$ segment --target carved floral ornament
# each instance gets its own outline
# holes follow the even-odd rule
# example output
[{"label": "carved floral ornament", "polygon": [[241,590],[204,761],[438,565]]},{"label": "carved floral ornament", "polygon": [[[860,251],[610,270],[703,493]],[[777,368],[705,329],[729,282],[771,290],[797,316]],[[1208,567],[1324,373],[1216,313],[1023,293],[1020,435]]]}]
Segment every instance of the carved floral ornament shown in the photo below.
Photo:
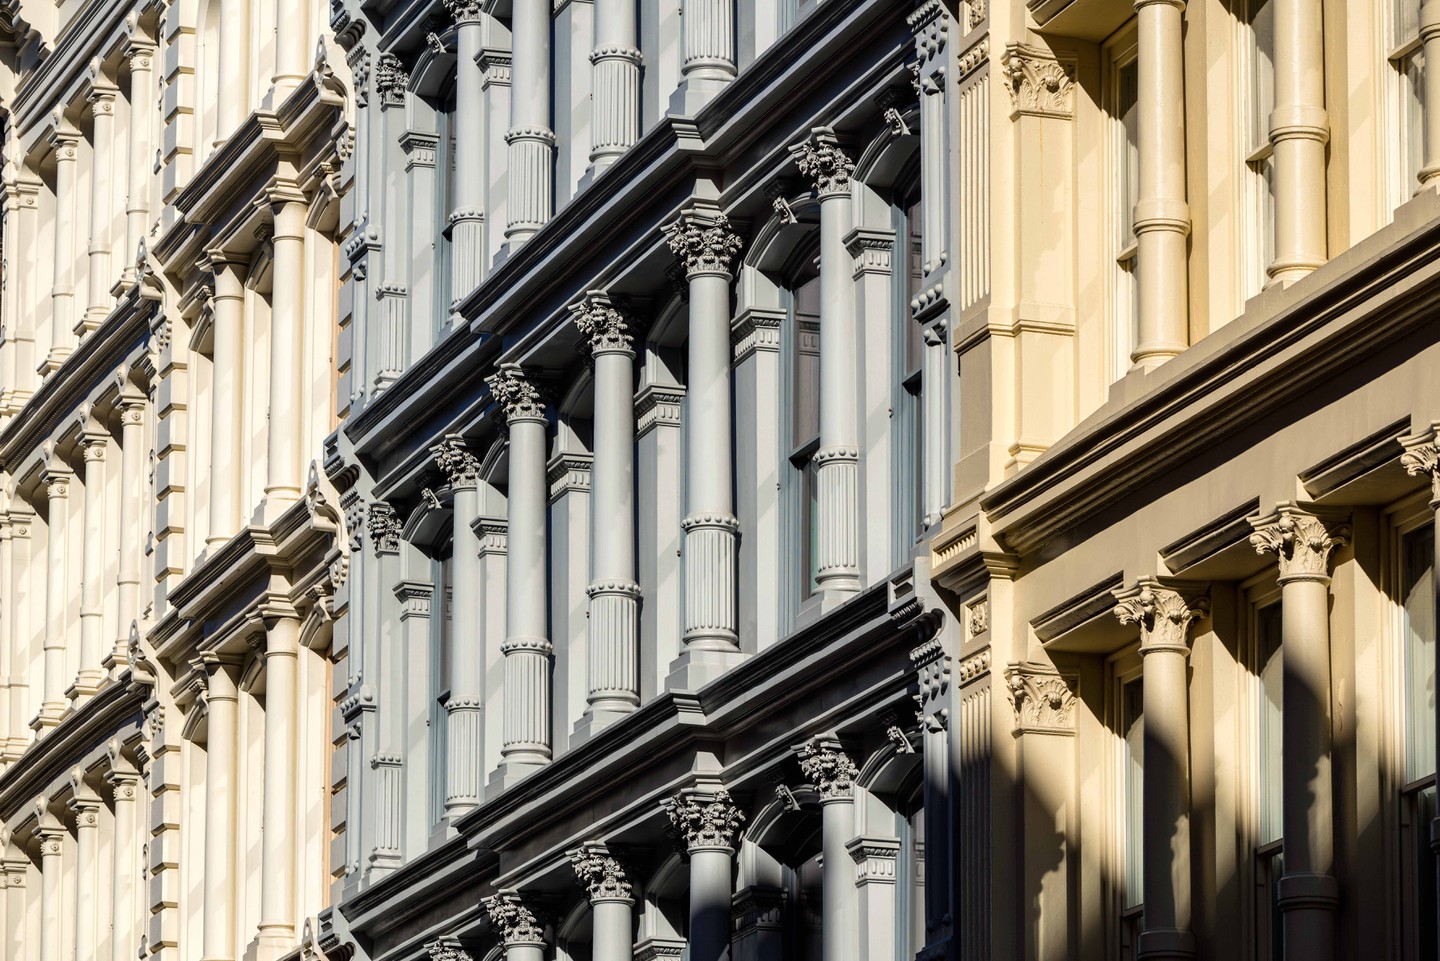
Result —
[{"label": "carved floral ornament", "polygon": [[730,276],[732,262],[742,248],[741,238],[732,231],[727,216],[722,213],[707,214],[691,209],[682,212],[676,220],[663,228],[670,250],[685,267],[688,274],[718,273]]},{"label": "carved floral ornament", "polygon": [[366,528],[371,540],[376,555],[397,553],[401,529],[401,523],[392,506],[386,502],[377,501],[370,504],[366,513]]},{"label": "carved floral ornament", "polygon": [[1005,672],[1009,698],[1016,717],[1016,732],[1021,733],[1046,733],[1072,735],[1074,730],[1075,697],[1069,681],[1057,671],[1045,664],[1021,663],[1010,665]]},{"label": "carved floral ornament", "polygon": [[814,128],[810,138],[789,148],[801,173],[812,180],[819,196],[848,193],[855,163],[841,147],[832,129],[827,127]]},{"label": "carved floral ornament", "polygon": [[405,91],[409,83],[409,75],[396,54],[387,52],[380,55],[376,62],[375,73],[375,85],[383,105],[403,105]]},{"label": "carved floral ornament", "polygon": [[496,401],[503,411],[508,422],[520,420],[545,420],[545,403],[540,391],[526,374],[521,365],[514,363],[500,364],[496,373],[485,379]]},{"label": "carved floral ornament", "polygon": [[662,803],[662,807],[689,850],[718,849],[732,850],[745,821],[745,817],[726,790],[722,788],[711,794],[691,790],[683,791]]},{"label": "carved floral ornament", "polygon": [[472,487],[477,483],[479,471],[479,461],[460,436],[448,436],[439,444],[431,449],[436,465],[449,479],[452,487]]},{"label": "carved floral ornament", "polygon": [[1006,88],[1012,102],[1012,117],[1026,115],[1069,118],[1073,112],[1074,65],[1059,61],[1049,50],[1027,44],[1011,43],[1006,48],[1002,61]]},{"label": "carved floral ornament", "polygon": [[493,929],[499,933],[506,947],[517,945],[544,945],[544,929],[531,909],[521,902],[516,894],[497,894],[482,901]]},{"label": "carved floral ornament", "polygon": [[602,845],[589,845],[569,852],[569,857],[578,879],[586,889],[591,902],[602,901],[615,901],[632,902],[632,883],[628,880],[625,865]]},{"label": "carved floral ornament", "polygon": [[837,744],[817,738],[812,739],[799,749],[799,762],[802,772],[814,785],[821,797],[821,803],[839,800],[848,800],[853,797],[854,781],[858,774],[856,766]]},{"label": "carved floral ornament", "polygon": [[1186,591],[1171,589],[1152,577],[1139,578],[1135,587],[1114,592],[1117,603],[1114,612],[1122,624],[1139,624],[1141,631],[1141,652],[1160,650],[1189,651],[1188,628],[1194,620],[1209,611],[1209,599],[1193,589]]},{"label": "carved floral ornament", "polygon": [[443,0],[445,8],[457,24],[477,23],[482,22],[483,4],[474,0]]},{"label": "carved floral ornament", "polygon": [[1437,425],[1433,424],[1428,428],[1413,435],[1399,438],[1403,449],[1400,462],[1410,476],[1428,475],[1432,484],[1431,505],[1432,509],[1440,509],[1440,444],[1437,444]]},{"label": "carved floral ornament", "polygon": [[604,291],[588,291],[584,299],[568,308],[577,327],[587,340],[593,353],[610,352],[632,353],[633,336],[631,332],[633,325],[626,313],[616,306]]},{"label": "carved floral ornament", "polygon": [[1348,542],[1351,527],[1346,516],[1328,510],[1301,505],[1291,502],[1281,502],[1272,514],[1248,519],[1255,531],[1248,539],[1259,554],[1274,553],[1278,556],[1281,582],[1296,579],[1313,579],[1328,580],[1330,552]]},{"label": "carved floral ornament", "polygon": [[452,939],[446,938],[428,942],[425,948],[429,961],[473,961],[472,955],[461,947],[459,943]]}]

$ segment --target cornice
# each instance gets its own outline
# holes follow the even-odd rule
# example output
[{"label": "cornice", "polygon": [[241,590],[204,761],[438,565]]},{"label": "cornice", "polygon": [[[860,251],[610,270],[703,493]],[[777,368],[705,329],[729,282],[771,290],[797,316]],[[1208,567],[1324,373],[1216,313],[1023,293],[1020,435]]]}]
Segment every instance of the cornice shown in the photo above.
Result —
[{"label": "cornice", "polygon": [[67,106],[87,83],[87,73],[92,59],[105,56],[123,47],[128,41],[125,16],[132,4],[132,0],[92,0],[72,14],[58,38],[53,38],[50,52],[24,79],[16,90],[12,107],[17,129],[27,131],[27,136],[42,127],[54,108]]}]

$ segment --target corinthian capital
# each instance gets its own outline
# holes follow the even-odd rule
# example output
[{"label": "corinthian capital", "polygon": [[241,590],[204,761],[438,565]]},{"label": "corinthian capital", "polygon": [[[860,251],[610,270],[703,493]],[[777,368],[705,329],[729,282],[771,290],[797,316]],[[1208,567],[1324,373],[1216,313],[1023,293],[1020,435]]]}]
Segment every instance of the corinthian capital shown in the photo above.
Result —
[{"label": "corinthian capital", "polygon": [[856,766],[844,752],[838,742],[817,737],[810,740],[797,751],[802,772],[815,786],[821,797],[821,803],[840,800],[850,800],[853,796],[854,780],[858,773]]},{"label": "corinthian capital", "polygon": [[1141,631],[1141,654],[1159,650],[1189,652],[1188,629],[1193,621],[1209,610],[1209,600],[1199,590],[1191,589],[1182,591],[1163,586],[1155,577],[1141,577],[1135,587],[1113,592],[1117,603],[1114,612],[1122,624],[1139,624]]},{"label": "corinthian capital", "polygon": [[722,788],[711,793],[693,789],[685,790],[663,802],[662,806],[677,832],[684,840],[688,850],[719,849],[732,850],[746,818],[726,790]]},{"label": "corinthian capital", "polygon": [[375,501],[369,505],[366,518],[366,526],[376,555],[397,553],[402,525],[392,506],[385,501]]},{"label": "corinthian capital", "polygon": [[789,148],[801,173],[812,180],[819,196],[837,193],[848,193],[855,164],[849,155],[841,148],[832,128],[826,127],[813,128],[810,138]]},{"label": "corinthian capital", "polygon": [[1428,475],[1432,485],[1431,509],[1440,509],[1440,446],[1437,442],[1437,423],[1416,434],[1400,438],[1403,449],[1401,464],[1411,476]]},{"label": "corinthian capital", "polygon": [[475,23],[482,22],[483,4],[477,0],[443,0],[445,8],[457,24]]},{"label": "corinthian capital", "polygon": [[1350,532],[1348,515],[1310,506],[1303,507],[1293,502],[1281,502],[1272,514],[1249,519],[1254,531],[1249,540],[1259,554],[1270,552],[1277,554],[1280,569],[1279,580],[1316,579],[1328,580],[1330,553],[1347,542]]},{"label": "corinthian capital", "polygon": [[632,901],[632,886],[624,866],[604,845],[590,844],[567,853],[580,883],[586,888],[590,901],[623,901],[628,903]]},{"label": "corinthian capital", "polygon": [[605,291],[588,291],[581,301],[573,305],[569,309],[576,326],[587,339],[593,353],[616,352],[632,354],[632,325],[629,317],[613,303]]},{"label": "corinthian capital", "polygon": [[1036,733],[1074,735],[1075,696],[1068,679],[1049,665],[1034,663],[1010,664],[1005,673],[1009,697],[1016,717],[1016,730],[1022,733]]},{"label": "corinthian capital", "polygon": [[482,904],[488,915],[492,929],[499,933],[506,947],[521,945],[544,945],[544,930],[532,910],[522,902],[516,893],[501,893],[483,900]]},{"label": "corinthian capital", "polygon": [[543,420],[545,416],[545,403],[540,391],[526,374],[521,365],[514,363],[500,364],[496,373],[485,380],[504,413],[507,421],[512,423],[521,420]]},{"label": "corinthian capital", "polygon": [[467,951],[456,941],[450,938],[445,938],[425,943],[425,949],[430,961],[473,961],[472,955]]},{"label": "corinthian capital", "polygon": [[438,468],[449,478],[452,487],[474,487],[478,480],[479,462],[462,437],[455,435],[447,435],[441,443],[432,448],[432,455]]},{"label": "corinthian capital", "polygon": [[676,257],[685,267],[688,275],[711,273],[730,276],[732,262],[742,248],[741,238],[732,231],[727,216],[722,213],[709,213],[690,209],[682,212],[676,220],[663,228],[669,247]]}]

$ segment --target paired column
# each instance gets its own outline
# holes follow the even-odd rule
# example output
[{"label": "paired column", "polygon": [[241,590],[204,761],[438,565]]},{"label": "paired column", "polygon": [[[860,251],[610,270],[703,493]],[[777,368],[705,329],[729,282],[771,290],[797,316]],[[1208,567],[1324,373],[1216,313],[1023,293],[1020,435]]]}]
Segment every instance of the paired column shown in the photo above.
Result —
[{"label": "paired column", "polygon": [[[212,368],[211,411],[210,528],[206,543],[212,553],[240,530],[243,523],[240,486],[242,467],[240,462],[243,368],[245,341],[245,263],[218,250],[208,254],[214,278],[211,350]],[[271,424],[288,423],[272,417]]]},{"label": "paired column", "polygon": [[634,479],[635,420],[634,415],[634,358],[630,319],[601,291],[589,291],[583,301],[570,308],[576,324],[589,343],[594,362],[594,385],[591,529],[592,579],[586,593],[589,597],[590,663],[586,714],[596,730],[639,707],[637,631],[640,588],[636,580]]},{"label": "paired column", "polygon": [[110,226],[113,214],[111,178],[116,159],[112,156],[115,138],[114,110],[119,88],[97,81],[89,95],[92,116],[91,191],[88,260],[88,290],[87,307],[82,321],[85,332],[96,330],[108,315],[110,307]]},{"label": "paired column", "polygon": [[641,54],[637,47],[636,5],[630,0],[597,0],[594,18],[595,41],[591,55],[593,100],[591,167],[597,173],[615,162],[639,138]]},{"label": "paired column", "polygon": [[130,72],[129,103],[128,185],[127,189],[125,263],[123,278],[127,284],[136,281],[135,262],[139,246],[144,237],[148,213],[154,149],[151,142],[152,112],[150,108],[154,94],[152,76],[156,45],[138,36],[131,36],[126,49]]},{"label": "paired column", "polygon": [[[81,561],[82,572],[81,589],[79,669],[74,683],[74,695],[78,704],[97,693],[106,674],[103,664],[106,655],[103,633],[104,597],[103,582],[107,527],[104,515],[105,460],[109,437],[107,432],[96,430],[82,433],[79,444],[83,454],[83,512],[84,536]],[[121,501],[127,499],[130,491],[123,491]]]},{"label": "paired column", "polygon": [[294,947],[296,936],[294,916],[297,840],[295,835],[296,797],[299,623],[296,612],[281,600],[262,611],[265,629],[264,792],[262,806],[262,878],[257,958],[264,961],[280,957]]},{"label": "paired column", "polygon": [[632,933],[634,900],[626,868],[603,844],[588,844],[568,853],[578,879],[587,892],[592,909],[592,961],[633,961]]},{"label": "paired column", "polygon": [[202,923],[202,961],[234,961],[236,940],[235,893],[237,791],[235,758],[237,733],[238,695],[234,666],[212,653],[204,654],[198,665],[208,676],[205,696],[208,728],[206,747]]},{"label": "paired column", "polygon": [[46,442],[47,461],[42,477],[45,487],[48,507],[47,524],[47,573],[45,589],[45,633],[43,643],[43,696],[40,712],[31,726],[40,734],[58,725],[67,708],[65,689],[66,612],[68,504],[69,486],[74,474],[64,463],[51,442]]},{"label": "paired column", "polygon": [[820,348],[820,446],[814,457],[817,470],[817,583],[822,591],[850,594],[860,589],[858,519],[859,454],[861,381],[858,374],[853,265],[845,240],[853,224],[850,183],[855,163],[839,146],[833,131],[827,127],[814,128],[810,139],[790,149],[801,172],[813,181],[821,205]]},{"label": "paired column", "polygon": [[854,780],[859,771],[835,740],[815,738],[798,750],[800,768],[819,793],[822,812],[822,956],[826,961],[836,961],[855,956],[854,948],[859,931],[855,923],[856,911],[855,863],[848,846],[855,834],[854,796]]},{"label": "paired column", "polygon": [[484,172],[487,168],[484,124],[484,71],[477,61],[484,44],[483,4],[474,0],[445,0],[445,4],[456,24],[456,106],[455,157],[456,169],[465,173],[454,178],[453,208],[450,212],[452,269],[451,276],[452,301],[458,301],[478,285],[485,274]]},{"label": "paired column", "polygon": [[708,789],[695,788],[684,790],[661,804],[684,844],[690,860],[689,895],[689,961],[720,961],[728,956],[732,895],[732,871],[736,845],[745,817],[724,788]]},{"label": "paired column", "polygon": [[306,207],[304,195],[291,184],[275,188],[270,196],[274,218],[273,250],[274,258],[270,329],[269,418],[271,425],[285,425],[285,429],[268,429],[264,520],[269,525],[300,499],[302,489],[301,432],[294,426],[301,423],[300,388],[303,355],[301,334],[304,328],[304,236]]},{"label": "paired column", "polygon": [[64,895],[62,874],[63,870],[62,855],[67,832],[50,811],[47,799],[40,797],[35,802],[37,821],[35,833],[39,843],[41,884],[40,921],[41,925],[38,940],[38,957],[44,959],[61,958],[62,930],[61,910]]},{"label": "paired column", "polygon": [[100,802],[84,782],[82,770],[76,769],[70,777],[75,793],[68,805],[75,819],[76,831],[76,851],[75,866],[76,876],[74,912],[74,956],[79,961],[95,958],[98,939],[97,857]]},{"label": "paired column", "polygon": [[1278,556],[1282,600],[1283,698],[1282,739],[1284,775],[1282,779],[1282,821],[1285,843],[1284,874],[1278,884],[1278,903],[1283,915],[1285,961],[1326,961],[1334,957],[1339,888],[1333,873],[1333,823],[1330,637],[1329,632],[1330,553],[1348,540],[1349,526],[1342,516],[1317,508],[1285,502],[1268,516],[1253,518],[1251,542],[1260,553],[1273,552]]},{"label": "paired column", "polygon": [[1191,914],[1189,843],[1190,798],[1188,688],[1189,625],[1208,609],[1208,598],[1164,587],[1155,578],[1141,578],[1135,588],[1117,592],[1115,612],[1121,623],[1140,625],[1143,674],[1143,762],[1142,835],[1147,842],[1143,863],[1144,927],[1139,939],[1139,958],[1188,958],[1196,955],[1196,942],[1190,928]]},{"label": "paired column", "polygon": [[1301,278],[1325,262],[1327,256],[1325,158],[1329,127],[1324,104],[1324,56],[1321,0],[1275,0],[1274,33],[1275,108],[1269,119],[1275,176],[1275,259],[1268,272],[1275,281],[1287,284]]},{"label": "paired column", "polygon": [[742,245],[723,212],[690,208],[664,229],[671,249],[686,269],[689,292],[687,419],[685,462],[686,514],[682,522],[685,575],[683,651],[667,684],[693,690],[718,675],[739,658],[736,600],[738,520],[734,514],[733,473],[730,302],[731,266]]},{"label": "paired column", "polygon": [[506,634],[501,649],[504,659],[503,736],[500,780],[506,784],[551,761],[550,714],[552,645],[547,636],[547,574],[545,561],[547,540],[546,411],[540,392],[517,364],[504,364],[487,382],[505,417],[509,432],[508,543],[506,574]]},{"label": "paired column", "polygon": [[127,764],[117,766],[117,756],[112,748],[112,766],[107,778],[113,787],[114,809],[113,859],[111,894],[112,899],[111,916],[113,920],[110,961],[134,961],[138,948],[137,932],[139,915],[136,900],[136,876],[139,869],[136,841],[140,827],[137,812],[137,804],[141,787],[141,777]]},{"label": "paired column", "polygon": [[437,465],[449,480],[453,496],[452,523],[453,614],[451,620],[453,635],[450,647],[450,696],[446,703],[448,759],[446,778],[445,814],[452,819],[477,806],[482,799],[484,770],[484,578],[480,554],[480,542],[472,526],[480,512],[478,460],[462,437],[452,434],[432,451]]},{"label": "paired column", "polygon": [[1184,0],[1136,0],[1138,39],[1139,196],[1134,210],[1139,296],[1139,337],[1131,357],[1136,370],[1151,370],[1180,353],[1188,343],[1188,284],[1186,244],[1190,228],[1190,216],[1186,198],[1184,61],[1182,39]]},{"label": "paired column", "polygon": [[505,237],[508,245],[515,248],[527,241],[551,218],[553,210],[553,164],[556,138],[550,126],[551,72],[551,0],[512,0],[512,58],[511,127],[504,137],[508,147],[508,177],[509,191]]},{"label": "paired column", "polygon": [[249,110],[249,88],[250,46],[249,42],[250,0],[228,0],[219,5],[217,105],[217,124],[215,145],[219,145],[241,125]]},{"label": "paired column", "polygon": [[51,143],[55,153],[56,174],[54,236],[54,251],[50,347],[41,369],[42,373],[57,370],[73,350],[74,344],[75,218],[79,133],[61,120],[52,136]]},{"label": "paired column", "polygon": [[140,597],[141,563],[139,522],[144,486],[145,445],[144,426],[146,398],[136,392],[121,375],[121,396],[118,403],[121,431],[121,495],[119,499],[117,598],[119,616],[111,666],[118,667],[128,663],[129,630],[140,614]]},{"label": "paired column", "polygon": [[537,920],[533,911],[513,891],[488,897],[481,902],[487,913],[492,930],[499,934],[504,945],[506,961],[543,961],[545,945],[544,926]]}]

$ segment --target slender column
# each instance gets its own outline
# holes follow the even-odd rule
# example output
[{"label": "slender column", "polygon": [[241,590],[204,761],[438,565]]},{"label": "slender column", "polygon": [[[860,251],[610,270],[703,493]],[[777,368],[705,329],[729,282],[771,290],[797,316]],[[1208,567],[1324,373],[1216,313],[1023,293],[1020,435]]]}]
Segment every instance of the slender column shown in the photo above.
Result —
[{"label": "slender column", "polygon": [[1333,821],[1330,639],[1329,634],[1329,562],[1332,551],[1348,541],[1349,525],[1339,515],[1294,503],[1281,503],[1270,515],[1250,519],[1255,532],[1250,538],[1258,553],[1273,552],[1278,556],[1282,597],[1283,698],[1282,737],[1283,758],[1282,821],[1285,843],[1284,873],[1278,885],[1278,903],[1283,915],[1285,961],[1328,961],[1335,956],[1335,931],[1340,889],[1333,873]]},{"label": "slender column", "polygon": [[492,931],[499,934],[504,945],[506,961],[542,961],[545,947],[544,926],[538,922],[532,910],[514,892],[503,892],[485,899],[481,902],[487,913]]},{"label": "slender column", "polygon": [[603,844],[589,844],[568,853],[578,879],[587,892],[592,909],[592,961],[633,961],[633,907],[632,886],[627,877],[626,867]]},{"label": "slender column", "polygon": [[1183,0],[1136,0],[1138,38],[1139,196],[1133,213],[1137,244],[1139,315],[1139,340],[1131,357],[1136,370],[1151,370],[1180,353],[1188,343],[1188,287],[1186,243],[1191,224],[1185,186],[1184,63],[1182,41]]},{"label": "slender column", "polygon": [[1424,82],[1423,101],[1427,108],[1424,112],[1424,164],[1417,177],[1422,188],[1440,183],[1440,71],[1427,65],[1440,63],[1440,3],[1435,0],[1424,0],[1419,9],[1419,37],[1422,43],[1424,62],[1428,67],[1423,70]]},{"label": "slender column", "polygon": [[258,944],[259,961],[269,961],[290,951],[296,943],[294,912],[296,877],[296,848],[297,687],[299,622],[294,611],[283,601],[264,613],[265,633],[265,690],[262,879]]},{"label": "slender column", "polygon": [[120,667],[128,663],[128,644],[131,625],[138,620],[140,613],[141,560],[139,523],[144,503],[144,468],[146,457],[144,430],[144,421],[147,401],[144,396],[133,393],[127,382],[122,382],[122,395],[118,404],[121,428],[121,478],[117,529],[119,554],[117,580],[118,622],[111,667]]},{"label": "slender column", "polygon": [[456,22],[456,52],[455,165],[460,174],[454,178],[453,208],[448,213],[451,230],[452,271],[451,276],[452,300],[457,301],[480,284],[485,272],[485,232],[484,199],[487,165],[484,119],[484,71],[478,62],[484,43],[484,23],[483,4],[474,0],[445,0],[445,5]]},{"label": "slender column", "polygon": [[56,174],[54,236],[54,278],[51,295],[51,344],[41,369],[41,373],[57,370],[73,350],[75,259],[75,210],[79,133],[61,121],[50,140],[55,153]]},{"label": "slender column", "polygon": [[29,586],[29,563],[34,556],[29,538],[34,514],[18,499],[12,500],[8,513],[9,539],[3,543],[8,546],[11,560],[8,579],[0,582],[0,590],[8,592],[4,615],[11,636],[14,655],[10,685],[9,741],[0,745],[0,757],[7,761],[16,761],[30,744],[30,718],[26,718],[31,682],[28,665],[22,668],[21,660],[29,642],[28,631],[32,628]]},{"label": "slender column", "polygon": [[742,245],[723,212],[690,208],[665,229],[670,249],[686,268],[689,292],[688,382],[685,479],[686,513],[684,520],[685,604],[684,649],[667,684],[693,690],[721,673],[739,657],[736,602],[736,558],[739,523],[735,515],[732,482],[732,386],[730,376],[730,268]]},{"label": "slender column", "polygon": [[[1274,33],[1275,107],[1269,119],[1275,179],[1275,258],[1268,271],[1273,280],[1286,284],[1301,278],[1325,262],[1327,256],[1325,158],[1328,129],[1324,91],[1324,51],[1321,0],[1275,0]],[[1143,97],[1144,78],[1140,77]]]},{"label": "slender column", "polygon": [[65,653],[66,647],[65,624],[66,617],[68,501],[70,482],[74,474],[51,448],[47,451],[50,455],[42,476],[45,484],[48,508],[47,525],[47,573],[45,589],[44,682],[42,703],[39,714],[31,726],[40,734],[58,725],[68,706],[65,695]]},{"label": "slender column", "polygon": [[[0,605],[0,771],[9,759],[6,751],[12,736],[23,732],[23,727],[12,727],[13,711],[12,706],[17,694],[12,688],[13,680],[21,672],[16,670],[17,636],[14,604]],[[0,590],[7,590],[13,576],[14,560],[11,519],[8,512],[0,512]],[[3,880],[0,880],[0,892],[3,892]]]},{"label": "slender column", "polygon": [[116,160],[112,155],[115,138],[114,125],[114,108],[119,89],[111,85],[97,83],[89,95],[93,128],[92,138],[91,191],[88,260],[88,291],[87,306],[82,322],[84,332],[91,331],[99,327],[110,311],[110,225],[114,213],[111,179]]},{"label": "slender column", "polygon": [[113,862],[110,873],[112,878],[111,894],[112,898],[111,916],[113,920],[110,961],[135,961],[138,949],[139,910],[136,901],[136,883],[139,866],[136,845],[140,825],[137,812],[137,804],[141,788],[141,777],[127,765],[115,767],[116,757],[112,750],[112,767],[107,777],[113,787],[114,816]]},{"label": "slender column", "polygon": [[746,818],[724,788],[705,789],[685,789],[661,805],[683,841],[690,860],[689,893],[689,961],[721,961],[728,956],[733,881],[732,871],[736,842]]},{"label": "slender column", "polygon": [[630,0],[597,0],[594,18],[594,46],[591,54],[593,102],[591,165],[597,173],[612,164],[639,138],[641,54],[637,47],[636,5]]},{"label": "slender column", "polygon": [[27,925],[20,920],[26,918],[27,901],[26,882],[30,862],[27,856],[19,852],[17,844],[12,848],[13,838],[10,830],[0,826],[0,896],[4,897],[5,914],[8,920],[0,937],[6,958],[19,960],[25,957],[25,946],[28,942],[26,931]]},{"label": "slender column", "polygon": [[131,36],[126,49],[130,72],[129,105],[128,181],[127,185],[125,261],[122,282],[128,285],[136,280],[135,255],[144,237],[149,210],[150,183],[152,178],[154,150],[151,135],[153,114],[150,108],[154,93],[152,77],[156,45],[137,36]]},{"label": "slender column", "polygon": [[240,126],[250,108],[249,97],[250,44],[249,40],[250,0],[229,0],[219,5],[217,130],[215,144],[219,145]]},{"label": "slender column", "polygon": [[508,147],[508,196],[506,240],[513,249],[528,240],[551,218],[553,210],[553,170],[555,136],[550,126],[551,70],[551,0],[514,0],[512,10],[512,58],[511,127],[504,137]]},{"label": "slender column", "polygon": [[[273,425],[297,425],[301,422],[300,387],[303,354],[301,346],[304,315],[304,233],[306,210],[303,194],[292,187],[281,186],[273,192],[271,198],[274,215],[274,264],[270,328],[269,419]],[[264,517],[271,524],[290,506],[300,499],[302,484],[299,430],[294,429],[272,429],[267,432],[267,462]]]},{"label": "slender column", "polygon": [[859,924],[858,952],[861,958],[883,958],[894,950],[896,931],[896,893],[897,874],[896,863],[901,841],[891,838],[860,836],[850,841],[846,847],[855,865]]},{"label": "slender column", "polygon": [[103,570],[106,546],[104,506],[105,458],[109,437],[105,431],[86,432],[81,435],[80,442],[84,460],[83,495],[83,521],[85,534],[82,550],[79,668],[74,683],[73,692],[77,705],[95,694],[106,675],[104,664],[103,616],[104,612]]},{"label": "slender column", "polygon": [[85,785],[82,770],[76,769],[71,776],[71,781],[78,793],[67,803],[75,819],[76,854],[75,861],[76,881],[74,910],[74,954],[76,961],[99,961],[97,956],[98,938],[97,857],[100,802]]},{"label": "slender column", "polygon": [[14,238],[14,243],[6,243],[6,297],[0,303],[0,316],[9,321],[5,328],[5,344],[13,353],[14,377],[6,381],[4,394],[0,396],[0,409],[11,414],[18,412],[33,394],[36,378],[32,375],[46,369],[37,367],[35,353],[36,318],[43,308],[37,301],[34,291],[35,281],[33,275],[38,259],[46,255],[37,250],[40,182],[21,172],[12,181],[6,180],[7,210],[13,196],[15,205],[13,220],[7,216],[5,237]]},{"label": "slender column", "polygon": [[847,846],[855,835],[854,780],[858,772],[853,762],[842,750],[838,742],[828,739],[814,738],[798,750],[800,769],[818,790],[822,811],[822,958],[826,961],[842,961],[857,957],[855,949],[859,933],[856,917],[855,863]]},{"label": "slender column", "polygon": [[860,589],[859,496],[860,379],[857,367],[857,339],[852,258],[845,242],[853,224],[850,182],[855,163],[839,146],[833,131],[827,127],[817,127],[808,140],[790,148],[800,171],[813,181],[820,201],[821,264],[820,343],[820,446],[816,453],[818,530],[816,582],[823,591],[847,595]]},{"label": "slender column", "polygon": [[630,319],[614,305],[604,291],[588,291],[584,300],[570,308],[576,324],[587,339],[594,359],[594,457],[591,474],[591,527],[592,579],[588,588],[590,644],[589,683],[586,712],[596,730],[639,707],[637,628],[640,588],[636,580],[634,478],[635,427],[634,406],[634,361]]},{"label": "slender column", "polygon": [[67,833],[48,808],[48,801],[43,797],[36,800],[37,822],[35,832],[40,848],[41,898],[40,907],[40,930],[38,940],[38,957],[42,959],[61,959],[62,929],[61,911],[63,900],[62,854]]},{"label": "slender column", "polygon": [[545,562],[547,541],[546,421],[544,400],[517,364],[502,364],[498,373],[486,381],[503,412],[509,429],[508,547],[506,577],[506,637],[501,649],[504,657],[502,784],[550,762],[550,673],[553,648],[546,634],[548,600]]},{"label": "slender column", "polygon": [[213,250],[209,255],[214,278],[214,294],[212,304],[212,392],[210,435],[211,458],[210,471],[210,525],[207,548],[213,552],[239,531],[243,523],[240,488],[240,451],[243,368],[245,345],[245,264]]},{"label": "slender column", "polygon": [[203,655],[199,665],[209,677],[205,696],[208,718],[205,776],[205,802],[202,922],[202,961],[234,961],[236,940],[235,893],[237,790],[235,761],[237,729],[238,697],[234,667],[213,653]]},{"label": "slender column", "polygon": [[272,109],[282,103],[305,79],[309,72],[309,60],[313,53],[308,30],[308,5],[289,0],[274,0],[275,44],[275,70],[267,99]]},{"label": "slender column", "polygon": [[446,703],[448,756],[445,807],[446,817],[454,818],[478,805],[482,799],[484,770],[484,577],[480,555],[480,542],[472,526],[481,513],[478,486],[479,462],[462,437],[453,434],[432,450],[437,466],[449,479],[453,495],[452,526],[453,611],[451,621],[453,634],[450,646],[450,696]]},{"label": "slender column", "polygon": [[1208,599],[1161,586],[1155,578],[1141,578],[1135,588],[1117,592],[1115,612],[1122,624],[1136,623],[1140,626],[1143,673],[1143,836],[1147,843],[1143,867],[1144,928],[1139,940],[1139,958],[1194,958],[1196,941],[1190,929],[1191,913],[1189,843],[1190,800],[1188,690],[1189,625],[1208,610]]},{"label": "slender column", "polygon": [[25,199],[19,190],[18,165],[11,155],[16,148],[12,145],[5,149],[6,156],[0,170],[0,183],[3,187],[3,236],[11,239],[0,253],[6,284],[5,297],[0,302],[0,332],[4,333],[0,346],[0,417],[15,413],[20,405],[11,399],[22,382],[29,383],[29,371],[20,366],[18,337],[20,330],[22,291],[11,279],[18,277],[22,269],[20,244],[22,236],[21,209]]}]

